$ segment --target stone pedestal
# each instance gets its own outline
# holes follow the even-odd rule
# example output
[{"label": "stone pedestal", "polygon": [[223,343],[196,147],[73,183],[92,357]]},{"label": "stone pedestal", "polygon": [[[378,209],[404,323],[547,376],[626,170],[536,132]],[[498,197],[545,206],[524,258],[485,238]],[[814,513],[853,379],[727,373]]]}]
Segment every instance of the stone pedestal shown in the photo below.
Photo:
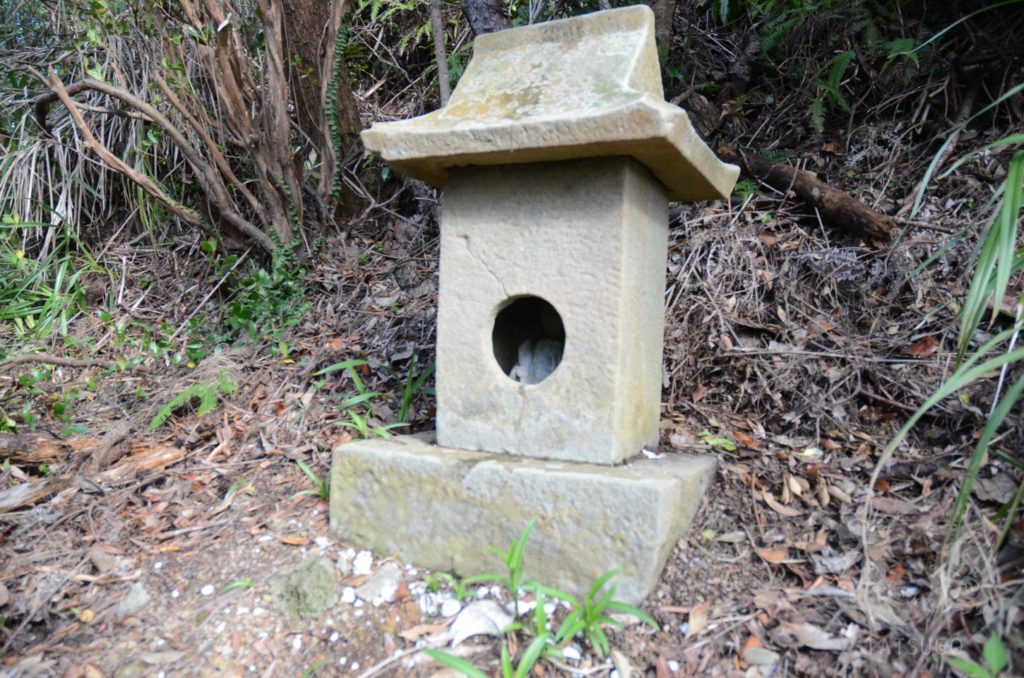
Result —
[{"label": "stone pedestal", "polygon": [[634,604],[640,602],[655,585],[672,547],[685,533],[713,474],[715,461],[707,456],[669,455],[657,460],[644,459],[620,466],[554,462],[438,447],[430,434],[354,442],[336,450],[331,481],[330,523],[342,538],[382,553],[400,553],[401,558],[425,567],[467,574],[502,571],[502,564],[489,550],[490,545],[506,549],[532,517],[539,519],[527,545],[523,560],[526,576],[579,596],[584,595],[592,582],[609,569],[620,567],[616,598]]},{"label": "stone pedestal", "polygon": [[692,130],[684,111],[663,101],[650,9],[641,5],[482,36],[475,41],[474,56],[445,109],[411,120],[378,124],[363,133],[364,144],[398,170],[442,188],[436,434],[361,441],[334,450],[329,524],[340,538],[423,565],[469,575],[501,569],[489,547],[507,548],[531,518],[539,518],[524,556],[527,576],[580,595],[605,571],[622,566],[616,595],[635,604],[650,592],[673,545],[686,531],[714,471],[711,457],[672,455],[636,460],[644,446],[657,444],[662,366],[663,302],[669,201],[727,197],[739,170],[720,162]]}]

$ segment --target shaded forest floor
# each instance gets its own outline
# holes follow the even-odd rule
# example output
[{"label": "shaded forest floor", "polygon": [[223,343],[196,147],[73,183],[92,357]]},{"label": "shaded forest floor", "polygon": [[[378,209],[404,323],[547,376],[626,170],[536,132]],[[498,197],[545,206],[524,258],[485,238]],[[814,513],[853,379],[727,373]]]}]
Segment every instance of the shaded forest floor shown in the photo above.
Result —
[{"label": "shaded forest floor", "polygon": [[[357,435],[361,418],[384,427],[407,413],[411,430],[429,430],[434,413],[430,388],[437,300],[437,195],[420,184],[391,177],[392,201],[372,206],[325,239],[315,258],[280,262],[263,278],[239,286],[248,264],[203,251],[192,233],[129,237],[103,248],[86,288],[87,309],[72,320],[66,337],[35,343],[5,332],[0,349],[0,406],[19,431],[0,434],[4,463],[0,473],[0,670],[12,676],[255,675],[433,675],[440,669],[416,649],[443,637],[453,618],[441,615],[431,576],[392,554],[366,554],[328,534],[325,506],[299,460],[321,479],[328,474],[331,448]],[[914,218],[900,218],[892,244],[876,248],[835,228],[784,193],[750,182],[728,202],[673,208],[667,276],[661,454],[712,453],[720,460],[717,475],[689,534],[673,551],[658,587],[644,606],[662,629],[633,625],[609,632],[614,656],[603,661],[581,646],[579,660],[543,664],[544,675],[941,675],[950,656],[973,657],[992,633],[1009,634],[1020,625],[1024,553],[1020,523],[997,555],[992,515],[1020,487],[1020,472],[993,456],[981,471],[962,538],[940,559],[953,502],[992,398],[996,375],[939,404],[871,487],[870,482],[881,448],[952,369],[958,305],[968,284],[974,245],[1002,165],[984,153],[932,187]],[[789,100],[776,91],[775,113],[725,100],[711,135],[766,149],[783,149],[804,168],[886,214],[904,216],[936,146],[935,125],[923,114],[909,122],[883,97],[875,114],[830,121],[828,135],[786,124]],[[305,561],[322,556],[335,568],[337,599],[311,621],[286,614],[277,585]],[[499,640],[479,635],[458,647],[480,667],[497,670]],[[901,93],[906,102],[959,101],[952,85],[941,95],[922,86]],[[999,435],[995,449],[1020,450],[1022,421],[1015,415]],[[972,131],[975,146],[1015,129],[1005,121]],[[39,349],[69,360],[17,358]],[[721,67],[697,54],[695,69]],[[248,289],[229,298],[217,290]]]},{"label": "shaded forest floor", "polygon": [[[369,415],[382,425],[393,421],[405,380],[430,365],[436,299],[436,235],[434,223],[399,218],[354,225],[351,236],[332,240],[321,263],[307,275],[315,304],[287,339],[288,345],[236,346],[188,367],[146,354],[150,341],[129,342],[133,333],[171,319],[171,332],[197,303],[178,296],[181,276],[158,276],[145,289],[131,282],[164,270],[175,253],[133,248],[137,270],[126,272],[119,305],[130,326],[121,342],[90,314],[71,325],[81,357],[112,362],[123,355],[143,358],[135,369],[75,368],[19,364],[2,375],[7,401],[29,402],[40,418],[4,473],[6,486],[26,474],[51,484],[35,504],[4,514],[1,553],[7,627],[4,667],[18,675],[151,675],[155,673],[297,675],[308,669],[361,673],[441,632],[448,619],[421,611],[428,573],[405,566],[399,554],[375,554],[371,572],[350,570],[354,551],[328,534],[325,509],[295,459],[326,476],[331,448],[350,437],[336,403],[355,386],[340,372],[319,378],[315,372],[355,356],[371,360],[359,370],[368,387],[392,395],[373,399]],[[717,476],[688,537],[673,552],[661,582],[645,607],[662,625],[660,633],[637,625],[611,635],[621,663],[659,674],[884,674],[941,671],[941,656],[969,651],[985,638],[975,616],[1015,619],[1019,613],[1010,594],[1021,583],[1019,542],[995,558],[983,516],[1013,494],[1016,478],[996,462],[985,469],[967,535],[957,550],[954,569],[935,569],[953,499],[980,420],[970,399],[953,401],[900,453],[871,501],[866,561],[861,510],[877,453],[917,399],[936,385],[949,365],[949,317],[921,320],[949,303],[949,281],[938,263],[903,291],[895,285],[904,274],[883,268],[928,248],[958,223],[952,210],[934,209],[929,228],[913,229],[892,252],[869,251],[819,227],[777,197],[763,196],[733,205],[698,206],[678,213],[671,232],[662,453],[711,452],[721,460]],[[338,602],[313,622],[289,618],[274,598],[271,582],[314,554],[339,564],[339,586],[359,587],[389,558],[403,565],[395,602]],[[146,432],[156,411],[194,383],[215,383],[226,374],[235,387],[212,413],[199,416],[183,405],[155,432]],[[380,669],[381,676],[433,672],[420,654],[410,653]],[[433,402],[425,389],[411,401],[414,429],[429,428]],[[469,641],[463,646],[483,665],[497,658],[497,642]],[[149,598],[136,609],[123,601],[134,584],[141,584]],[[614,669],[590,657],[590,676]],[[53,404],[77,390],[59,418]],[[836,276],[836,260],[848,263],[846,281]]]}]

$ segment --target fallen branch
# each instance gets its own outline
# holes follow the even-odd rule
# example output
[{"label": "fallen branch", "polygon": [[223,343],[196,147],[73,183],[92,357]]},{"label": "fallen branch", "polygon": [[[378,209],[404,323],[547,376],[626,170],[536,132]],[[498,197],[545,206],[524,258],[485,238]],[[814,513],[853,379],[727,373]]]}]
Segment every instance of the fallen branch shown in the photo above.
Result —
[{"label": "fallen branch", "polygon": [[863,204],[847,193],[830,186],[809,172],[769,161],[755,154],[720,145],[718,152],[722,159],[739,165],[746,175],[787,194],[791,192],[802,201],[820,211],[823,219],[833,226],[866,240],[878,243],[890,242],[895,225],[893,219]]},{"label": "fallen branch", "polygon": [[95,137],[71,97],[72,93],[90,90],[111,96],[139,111],[160,127],[185,157],[203,187],[226,221],[255,241],[268,253],[274,251],[274,242],[268,235],[237,212],[232,205],[223,183],[211,165],[203,160],[194,146],[188,141],[177,127],[153,106],[117,86],[87,78],[66,87],[51,68],[48,81],[53,92],[37,99],[34,105],[37,118],[42,117],[44,124],[46,107],[56,98],[62,102],[85,140],[86,145],[108,166],[124,175],[166,206],[171,212],[191,225],[205,229],[207,224],[198,212],[183,205],[169,195],[151,178],[139,172],[114,154]]},{"label": "fallen branch", "polygon": [[106,367],[110,361],[99,359],[76,359],[42,353],[31,353],[13,357],[0,362],[0,373],[14,366],[27,363],[40,363],[75,368],[98,367]]},{"label": "fallen branch", "polygon": [[15,486],[0,490],[0,514],[5,513],[37,503],[62,490],[70,484],[70,480],[66,478],[46,478],[30,480]]}]

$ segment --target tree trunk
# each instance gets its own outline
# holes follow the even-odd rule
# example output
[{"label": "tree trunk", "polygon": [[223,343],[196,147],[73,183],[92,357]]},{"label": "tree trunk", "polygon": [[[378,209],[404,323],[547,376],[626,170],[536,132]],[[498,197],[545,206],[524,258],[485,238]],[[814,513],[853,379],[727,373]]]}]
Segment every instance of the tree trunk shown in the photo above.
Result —
[{"label": "tree trunk", "polygon": [[503,0],[462,0],[461,5],[465,15],[475,36],[509,28],[511,24]]},{"label": "tree trunk", "polygon": [[331,15],[331,4],[323,0],[288,0],[283,7],[285,51],[289,84],[300,128],[317,148],[321,148],[327,135],[322,125],[322,104],[320,92],[323,75],[321,68],[326,47],[325,36]]},{"label": "tree trunk", "polygon": [[344,43],[348,39],[343,27],[343,19],[348,9],[348,0],[334,0],[326,25],[319,71],[322,75],[320,85],[320,124],[328,133],[321,149],[322,165],[318,190],[330,210],[354,211],[359,199],[346,189],[342,180],[342,166],[346,158],[363,152],[359,134],[362,129],[362,123],[344,59]]},{"label": "tree trunk", "polygon": [[655,33],[659,62],[664,66],[667,61],[673,33],[673,23],[676,6],[676,0],[653,0],[652,7],[655,17]]},{"label": "tree trunk", "polygon": [[441,9],[441,0],[430,0],[430,21],[433,37],[441,106],[447,105],[451,92],[450,81],[445,44],[445,36],[443,19]]}]

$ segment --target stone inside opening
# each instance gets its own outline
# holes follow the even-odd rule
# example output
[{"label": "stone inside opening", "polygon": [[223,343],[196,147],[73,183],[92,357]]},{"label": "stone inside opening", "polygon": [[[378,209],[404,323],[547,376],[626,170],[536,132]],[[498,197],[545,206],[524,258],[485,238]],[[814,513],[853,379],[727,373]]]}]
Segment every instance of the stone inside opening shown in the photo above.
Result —
[{"label": "stone inside opening", "polygon": [[515,381],[525,384],[537,384],[547,378],[559,365],[563,356],[565,341],[565,330],[561,317],[553,305],[540,297],[532,296],[520,296],[508,300],[496,316],[492,336],[492,343],[495,358],[504,373]]}]

